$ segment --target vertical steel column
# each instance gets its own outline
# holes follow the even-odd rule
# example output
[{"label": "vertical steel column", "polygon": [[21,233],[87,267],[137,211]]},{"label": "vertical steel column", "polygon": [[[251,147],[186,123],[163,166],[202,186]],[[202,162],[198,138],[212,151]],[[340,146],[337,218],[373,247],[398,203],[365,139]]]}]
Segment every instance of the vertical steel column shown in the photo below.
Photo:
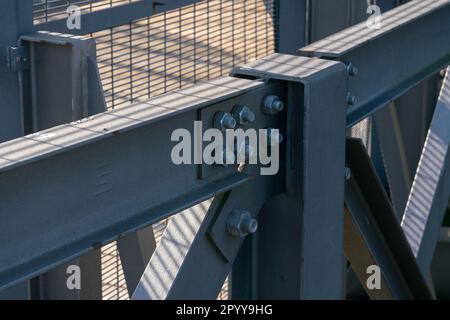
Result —
[{"label": "vertical steel column", "polygon": [[277,52],[287,54],[296,54],[298,49],[306,44],[307,38],[306,28],[307,22],[307,4],[308,0],[278,0],[278,12],[276,24],[278,25],[277,32]]},{"label": "vertical steel column", "polygon": [[7,68],[7,48],[16,45],[20,35],[31,32],[33,28],[32,7],[33,0],[3,0],[1,4],[2,6],[0,16],[0,30],[2,30],[0,36],[0,106],[2,122],[0,126],[0,141],[6,141],[23,135],[23,124],[18,73]]},{"label": "vertical steel column", "polygon": [[[83,118],[105,110],[104,98],[99,79],[95,56],[95,42],[91,40],[53,34],[35,34],[20,37],[14,41],[30,51],[28,56],[31,72],[25,70],[20,73],[21,94],[34,96],[31,103],[32,112],[28,112],[28,119],[33,125],[21,129],[28,131],[39,131],[58,125]],[[101,256],[100,249],[95,249],[70,262],[61,265],[41,275],[38,280],[33,282],[39,288],[32,288],[36,299],[101,299]],[[70,265],[77,265],[81,270],[81,289],[70,289],[67,285],[67,280],[70,275],[67,271]],[[22,108],[29,110],[30,106],[30,101],[21,101]],[[27,112],[22,112],[21,116],[24,122],[27,116]]]},{"label": "vertical steel column", "polygon": [[[258,61],[234,69],[233,74],[245,77],[254,77],[281,81],[285,82],[288,98],[285,102],[287,111],[286,126],[286,152],[281,159],[286,173],[286,192],[267,204],[260,214],[260,229],[258,233],[257,298],[322,299],[341,299],[344,293],[343,250],[343,220],[345,161],[345,118],[348,75],[344,64],[325,60],[274,54]],[[234,288],[239,284],[233,281]]]},{"label": "vertical steel column", "polygon": [[[0,19],[0,108],[0,142],[6,141],[21,136],[23,133],[22,115],[18,73],[7,68],[7,48],[16,45],[20,35],[31,32],[33,27],[32,10],[32,0],[3,0],[1,4]],[[8,289],[0,292],[0,299],[28,299],[30,296],[30,288],[29,281],[27,281]]]}]

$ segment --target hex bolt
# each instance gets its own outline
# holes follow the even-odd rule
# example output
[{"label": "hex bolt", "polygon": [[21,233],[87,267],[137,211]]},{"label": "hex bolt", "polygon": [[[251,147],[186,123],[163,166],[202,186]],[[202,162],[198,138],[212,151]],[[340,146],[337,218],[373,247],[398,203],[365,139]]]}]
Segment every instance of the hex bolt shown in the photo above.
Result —
[{"label": "hex bolt", "polygon": [[236,105],[233,109],[232,113],[234,117],[238,124],[241,124],[239,125],[250,123],[255,121],[255,114],[251,109],[246,106],[240,105]]},{"label": "hex bolt", "polygon": [[233,129],[236,127],[237,123],[233,116],[229,113],[227,113],[220,111],[215,114],[214,119],[214,127],[219,130],[224,131],[227,129]]},{"label": "hex bolt", "polygon": [[352,175],[351,170],[350,168],[346,167],[345,172],[345,178],[346,180],[350,180]]},{"label": "hex bolt", "polygon": [[258,223],[256,219],[253,218],[250,212],[246,210],[236,209],[231,214],[227,222],[227,230],[229,234],[235,237],[239,237],[243,238],[249,234],[252,234],[256,232],[258,227]]},{"label": "hex bolt", "polygon": [[281,132],[278,131],[280,130],[276,130],[272,128],[267,128],[266,131],[266,135],[267,139],[266,141],[269,145],[273,145],[273,143],[277,143],[280,144],[283,142],[284,138]]},{"label": "hex bolt", "polygon": [[352,106],[356,104],[357,102],[357,98],[353,95],[350,93],[348,93],[347,97],[347,101],[348,105]]},{"label": "hex bolt", "polygon": [[284,109],[284,103],[280,100],[278,96],[270,95],[265,98],[262,109],[263,113],[270,115],[274,115],[280,112]]},{"label": "hex bolt", "polygon": [[351,62],[346,64],[348,65],[346,66],[348,74],[353,77],[358,75],[358,70]]}]

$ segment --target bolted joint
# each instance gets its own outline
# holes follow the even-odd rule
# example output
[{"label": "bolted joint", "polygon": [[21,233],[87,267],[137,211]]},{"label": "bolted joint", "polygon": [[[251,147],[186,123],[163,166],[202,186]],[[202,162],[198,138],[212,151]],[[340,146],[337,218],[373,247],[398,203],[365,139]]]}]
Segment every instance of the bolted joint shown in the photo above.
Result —
[{"label": "bolted joint", "polygon": [[249,211],[237,209],[233,211],[228,219],[227,224],[227,229],[229,234],[235,237],[239,237],[243,238],[249,234],[252,234],[256,232],[258,227],[258,223],[256,219],[253,218]]},{"label": "bolted joint", "polygon": [[353,77],[358,75],[358,70],[356,66],[355,66],[350,62],[346,64],[347,71],[349,75]]},{"label": "bolted joint", "polygon": [[242,125],[243,124],[251,123],[255,121],[255,114],[251,109],[246,106],[240,105],[236,105],[233,109],[232,113],[234,117],[238,124]]},{"label": "bolted joint", "polygon": [[270,95],[272,96],[267,96],[264,101],[262,109],[263,113],[270,115],[274,115],[280,112],[284,109],[284,103],[280,100],[278,96]]},{"label": "bolted joint", "polygon": [[235,129],[237,123],[233,116],[229,113],[227,113],[220,111],[215,114],[214,119],[214,128],[224,131],[227,129]]}]

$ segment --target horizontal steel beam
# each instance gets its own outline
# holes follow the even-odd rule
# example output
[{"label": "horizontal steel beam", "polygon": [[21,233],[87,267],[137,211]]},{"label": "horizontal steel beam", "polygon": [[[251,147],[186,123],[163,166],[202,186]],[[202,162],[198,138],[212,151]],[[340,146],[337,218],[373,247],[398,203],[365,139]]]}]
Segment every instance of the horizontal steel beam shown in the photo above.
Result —
[{"label": "horizontal steel beam", "polygon": [[84,35],[111,28],[122,25],[156,14],[172,10],[198,2],[201,0],[170,0],[164,1],[142,0],[121,5],[106,9],[86,13],[81,16],[81,29],[67,29],[67,19],[61,19],[47,22],[35,25],[35,31],[41,30],[80,35]]},{"label": "horizontal steel beam", "polygon": [[352,64],[359,71],[349,78],[349,92],[356,97],[357,101],[347,109],[347,126],[352,126],[402,94],[431,75],[446,67],[450,62],[450,43],[447,38],[450,33],[450,0],[414,0],[387,12],[381,16],[381,29],[372,29],[364,22],[323,39],[299,50],[301,55],[337,60]]},{"label": "horizontal steel beam", "polygon": [[[171,160],[171,150],[176,143],[171,141],[171,134],[176,129],[185,127],[194,137],[194,121],[199,120],[201,110],[230,112],[236,104],[246,105],[254,111],[257,120],[248,127],[260,128],[279,127],[277,123],[281,118],[277,116],[269,117],[262,114],[261,105],[266,95],[283,96],[282,85],[226,77],[152,99],[146,102],[107,112],[0,144],[0,220],[0,287],[40,273],[59,263],[67,261],[92,248],[97,247],[122,235],[158,221],[215,195],[224,192],[249,180],[252,174],[246,171],[241,173],[233,166],[225,168],[218,166],[212,174],[205,178],[200,178],[201,165],[175,165]],[[211,118],[204,118],[204,129],[212,126]]]}]

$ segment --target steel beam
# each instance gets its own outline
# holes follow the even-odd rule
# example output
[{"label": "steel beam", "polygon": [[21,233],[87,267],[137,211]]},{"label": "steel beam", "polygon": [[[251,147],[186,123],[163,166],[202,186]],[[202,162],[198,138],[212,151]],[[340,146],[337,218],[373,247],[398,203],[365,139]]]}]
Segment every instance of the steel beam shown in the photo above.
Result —
[{"label": "steel beam", "polygon": [[17,72],[9,69],[7,65],[8,56],[7,58],[8,47],[17,45],[18,38],[23,34],[32,32],[33,25],[32,12],[32,0],[24,0],[20,1],[14,0],[5,0],[0,4],[2,5],[0,17],[0,30],[2,30],[0,38],[0,92],[2,93],[0,99],[1,118],[4,119],[0,128],[0,142],[19,137],[24,134],[23,127],[21,99],[19,84],[19,77]]},{"label": "steel beam", "polygon": [[[200,165],[175,165],[171,160],[171,151],[175,143],[171,141],[171,134],[175,129],[186,128],[195,138],[193,124],[198,118],[200,109],[208,108],[230,112],[236,104],[248,105],[256,113],[256,120],[251,126],[258,128],[273,127],[275,119],[262,116],[261,105],[264,97],[271,94],[283,96],[280,85],[226,77],[153,99],[143,103],[112,111],[13,140],[0,145],[0,191],[2,195],[0,214],[2,221],[0,228],[0,238],[2,245],[0,252],[0,287],[43,272],[58,264],[71,259],[118,237],[153,223],[202,201],[216,194],[236,187],[249,179],[249,174],[228,168],[218,168],[215,174],[200,180]],[[212,121],[205,121],[204,128],[212,127]]]},{"label": "steel beam", "polygon": [[[450,33],[450,0],[414,0],[383,14],[381,29],[377,30],[369,29],[365,22],[339,32],[299,50],[302,55],[318,57],[352,63],[358,70],[358,75],[349,79],[349,92],[357,98],[357,102],[350,106],[347,111],[347,126],[352,126],[402,94],[432,74],[437,72],[448,64],[450,60],[450,45],[446,35]],[[399,57],[408,57],[408,59],[399,59]]]},{"label": "steel beam", "polygon": [[77,37],[54,33],[40,32],[35,34],[22,35],[18,41],[19,47],[24,49],[28,54],[29,68],[20,71],[22,104],[24,120],[24,129],[27,134],[84,118],[107,110],[96,60],[96,46],[95,41],[89,38]]},{"label": "steel beam", "polygon": [[11,287],[4,290],[0,290],[0,300],[29,300],[32,296],[31,292],[30,281],[24,281],[12,287]]},{"label": "steel beam", "polygon": [[[39,300],[102,300],[102,277],[101,254],[100,248],[90,251],[78,258],[58,266],[42,274],[38,279]],[[68,288],[67,283],[68,279],[73,273],[70,268],[72,266],[79,267],[80,273],[80,288]]]},{"label": "steel beam", "polygon": [[401,224],[422,273],[427,274],[430,268],[440,229],[450,196],[450,153],[448,152],[450,143],[450,90],[449,68],[445,78],[422,153],[408,201]]},{"label": "steel beam", "polygon": [[[369,157],[360,139],[347,139],[346,155],[348,164],[351,171],[351,176],[346,183],[345,196],[346,213],[345,218],[345,253],[360,281],[370,297],[374,299],[431,299],[432,296],[428,288],[424,277],[421,273],[412,252],[397,220],[388,198],[381,184]],[[382,275],[381,290],[369,290],[365,284],[368,276],[367,268],[373,264],[380,268]]]},{"label": "steel beam", "polygon": [[405,208],[412,182],[405,151],[405,146],[395,104],[392,103],[388,106],[381,109],[374,114],[374,119],[381,149],[391,197],[393,208],[399,221],[401,221],[404,209]]},{"label": "steel beam", "polygon": [[344,181],[345,112],[347,88],[347,74],[344,64],[337,62],[286,55],[274,54],[263,59],[234,69],[233,74],[248,77],[262,78],[267,80],[288,82],[287,117],[287,132],[285,160],[286,172],[286,192],[270,202],[261,214],[261,227],[258,237],[259,258],[258,263],[258,298],[321,299],[338,299],[343,297],[343,223]]},{"label": "steel beam", "polygon": [[133,294],[148,263],[156,247],[156,243],[152,225],[125,236],[117,240],[117,245],[128,291],[130,297]]},{"label": "steel beam", "polygon": [[[276,194],[282,191],[279,177],[260,177],[224,195],[216,197],[213,201],[206,202],[185,211],[171,218],[163,237],[149,263],[133,296],[133,300],[162,299],[216,299],[225,280],[230,271],[235,258],[245,238],[233,236],[227,232],[227,225],[229,217],[237,209],[247,210],[255,219],[266,201]],[[227,254],[224,254],[224,248],[228,248]]]},{"label": "steel beam", "polygon": [[298,48],[305,45],[307,40],[306,38],[307,12],[307,4],[308,0],[282,0],[278,2],[278,17],[277,40],[278,38],[277,47],[277,52],[285,54],[295,54]]}]

